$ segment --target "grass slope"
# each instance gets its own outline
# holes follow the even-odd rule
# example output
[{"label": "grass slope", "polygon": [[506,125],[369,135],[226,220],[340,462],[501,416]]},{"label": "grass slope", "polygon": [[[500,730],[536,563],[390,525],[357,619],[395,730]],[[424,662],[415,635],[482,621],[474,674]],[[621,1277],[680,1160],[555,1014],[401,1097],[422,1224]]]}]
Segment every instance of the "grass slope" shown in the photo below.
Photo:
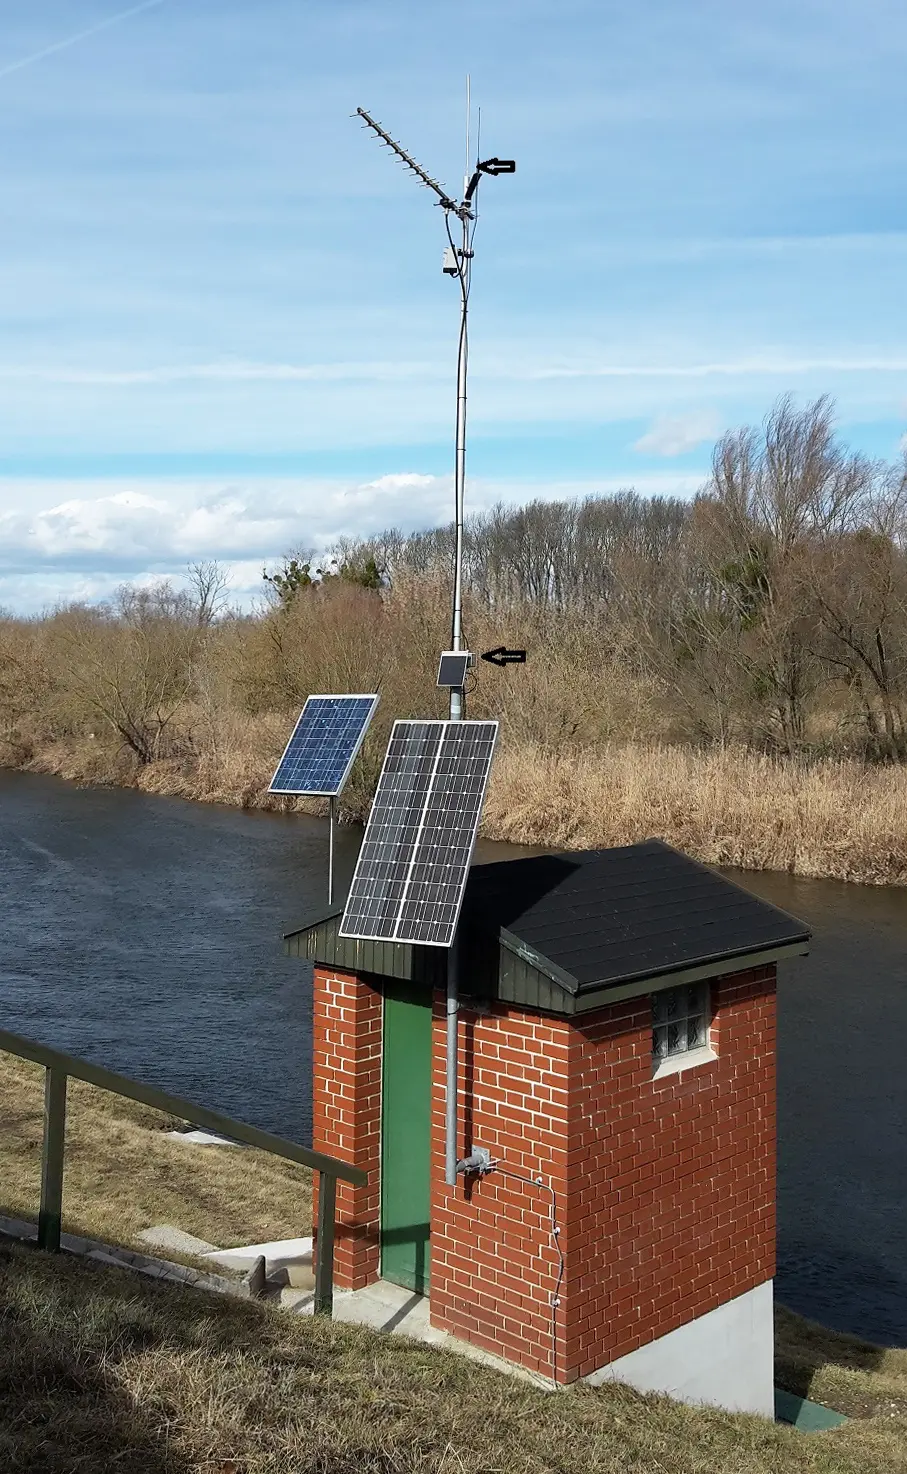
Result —
[{"label": "grass slope", "polygon": [[[167,1222],[220,1247],[310,1234],[311,1228],[311,1179],[308,1170],[256,1149],[193,1146],[170,1139],[163,1132],[181,1123],[143,1106],[76,1080],[69,1080],[63,1212],[64,1230],[148,1250],[136,1237],[141,1229]],[[0,1213],[35,1219],[38,1211],[43,1120],[43,1067],[0,1053]]]},{"label": "grass slope", "polygon": [[[115,1269],[6,1244],[0,1248],[0,1467],[32,1474],[304,1474],[643,1474],[881,1474],[905,1469],[907,1419],[875,1416],[820,1435],[803,1435],[759,1419],[688,1407],[616,1387],[551,1394],[448,1354],[399,1338],[294,1316],[257,1305],[139,1279]],[[903,1400],[907,1371],[895,1375]]]}]

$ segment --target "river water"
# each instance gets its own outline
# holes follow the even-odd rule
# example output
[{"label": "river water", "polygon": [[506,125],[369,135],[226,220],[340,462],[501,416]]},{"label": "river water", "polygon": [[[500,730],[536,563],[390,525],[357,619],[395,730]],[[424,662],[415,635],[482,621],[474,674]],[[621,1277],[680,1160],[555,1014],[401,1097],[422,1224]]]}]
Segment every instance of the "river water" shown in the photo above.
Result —
[{"label": "river water", "polygon": [[[304,816],[249,813],[112,789],[78,789],[55,779],[0,771],[0,1020],[2,1026],[188,1097],[272,1131],[307,1141],[311,1130],[311,972],[282,953],[280,936],[325,900],[326,825]],[[738,873],[737,881],[805,919],[815,929],[811,956],[781,966],[779,996],[779,1183],[778,1294],[788,1305],[824,1323],[892,1345],[907,1345],[907,1071],[907,891],[804,880],[786,875]],[[338,884],[348,880],[358,847],[359,831],[340,829],[337,847]],[[504,859],[518,852],[507,846],[483,844],[476,858]]]}]

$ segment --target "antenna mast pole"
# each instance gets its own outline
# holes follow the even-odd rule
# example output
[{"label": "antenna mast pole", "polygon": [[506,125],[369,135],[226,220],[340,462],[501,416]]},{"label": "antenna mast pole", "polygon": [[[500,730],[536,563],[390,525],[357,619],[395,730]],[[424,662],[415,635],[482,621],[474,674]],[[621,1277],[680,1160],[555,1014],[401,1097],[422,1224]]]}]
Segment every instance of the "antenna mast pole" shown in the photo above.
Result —
[{"label": "antenna mast pole", "polygon": [[[443,210],[448,241],[442,268],[445,274],[457,277],[461,296],[460,328],[458,349],[455,476],[455,559],[452,622],[452,650],[463,650],[462,595],[466,433],[466,392],[468,345],[467,320],[472,258],[472,231],[477,211],[474,201],[481,176],[515,173],[515,161],[491,158],[477,163],[470,174],[470,97],[467,77],[466,173],[463,199],[458,204],[385,129],[361,108],[356,109],[359,117],[418,179],[435,194]],[[448,957],[446,1024],[446,1112],[445,1179],[449,1187],[457,1186],[458,974],[458,939],[455,935]],[[463,720],[465,704],[464,686],[450,687],[450,721]],[[457,247],[451,228],[451,217],[457,217],[461,228],[461,244]]]},{"label": "antenna mast pole", "polygon": [[[459,283],[461,291],[460,333],[458,343],[455,466],[455,555],[452,624],[452,649],[459,652],[462,647],[462,580],[465,504],[466,396],[468,357],[468,331],[467,316],[472,254],[470,248],[470,213],[464,211],[461,216],[462,242],[459,255]],[[450,688],[449,713],[451,721],[463,720],[465,714],[465,691],[462,686]],[[470,135],[470,79],[467,74],[466,117],[466,147],[464,185],[464,199],[469,188],[471,140]]]},{"label": "antenna mast pole", "polygon": [[[470,174],[470,85],[467,77],[466,173],[463,200],[458,203],[365,109],[357,108],[357,114],[363,121],[421,183],[435,194],[444,214],[448,243],[442,268],[445,274],[458,278],[461,296],[460,328],[458,345],[455,473],[455,560],[451,638],[453,651],[463,650],[462,605],[466,435],[466,394],[468,347],[467,320],[472,258],[472,229],[476,216],[476,193],[482,175],[514,174],[515,162],[494,157],[478,162]],[[450,688],[450,720],[462,720],[466,699],[463,686]],[[460,225],[460,245],[456,245],[451,228],[451,217],[456,217]]]}]

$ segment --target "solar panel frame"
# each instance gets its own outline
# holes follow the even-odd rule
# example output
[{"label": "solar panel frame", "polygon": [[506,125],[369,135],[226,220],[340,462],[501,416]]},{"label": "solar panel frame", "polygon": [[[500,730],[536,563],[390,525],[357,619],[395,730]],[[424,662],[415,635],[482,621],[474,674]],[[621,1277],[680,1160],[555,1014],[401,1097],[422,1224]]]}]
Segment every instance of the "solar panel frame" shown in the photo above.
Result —
[{"label": "solar panel frame", "polygon": [[[374,693],[344,693],[335,695],[313,694],[308,697],[299,716],[271,780],[268,791],[276,794],[336,797],[344,788],[378,704],[380,695]],[[360,703],[360,726],[353,737],[345,765],[336,778],[336,786],[287,785],[286,781],[279,786],[277,780],[308,718],[315,721],[318,707],[322,704],[335,713],[341,703]],[[351,730],[348,725],[345,736],[350,736]],[[331,733],[323,733],[321,737],[328,737]]]},{"label": "solar panel frame", "polygon": [[455,722],[438,720],[404,721],[394,725],[339,930],[341,937],[451,947],[460,914],[498,733],[498,721]]},{"label": "solar panel frame", "polygon": [[[446,651],[440,656],[437,681],[437,686],[444,688],[461,688],[465,683],[466,676],[471,664],[471,656],[468,652]],[[452,672],[450,667],[455,664],[457,668],[457,678],[452,678]]]}]

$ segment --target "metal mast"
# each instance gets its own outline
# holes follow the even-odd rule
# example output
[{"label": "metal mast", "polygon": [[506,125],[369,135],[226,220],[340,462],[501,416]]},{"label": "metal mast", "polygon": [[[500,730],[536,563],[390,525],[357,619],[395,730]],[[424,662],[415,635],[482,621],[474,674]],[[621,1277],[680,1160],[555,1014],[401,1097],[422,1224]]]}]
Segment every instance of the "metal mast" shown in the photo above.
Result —
[{"label": "metal mast", "polygon": [[[492,158],[477,162],[469,175],[469,121],[467,115],[467,170],[462,201],[458,202],[375,120],[360,106],[356,114],[421,182],[434,193],[443,211],[448,243],[442,263],[443,272],[458,279],[461,299],[460,324],[458,344],[455,469],[455,546],[451,636],[451,647],[455,652],[463,650],[462,605],[462,583],[465,486],[467,369],[468,361],[468,308],[476,215],[476,192],[482,176],[515,173],[515,161]],[[461,720],[466,712],[464,686],[450,688],[450,720]],[[456,245],[452,226],[452,216],[459,223],[460,245]]]},{"label": "metal mast", "polygon": [[[466,395],[468,352],[468,309],[475,224],[477,214],[476,193],[482,175],[514,174],[516,161],[492,158],[477,162],[470,176],[469,97],[467,89],[467,157],[463,199],[458,203],[366,110],[357,107],[357,115],[437,199],[443,211],[448,244],[442,263],[443,272],[458,279],[461,303],[458,345],[455,470],[455,546],[451,640],[454,653],[463,650],[462,593],[466,436]],[[455,935],[448,955],[446,1015],[446,1112],[445,1179],[449,1187],[457,1184],[458,983],[458,940]],[[463,684],[450,687],[450,720],[461,721],[465,714],[465,690]],[[452,228],[452,217],[459,222],[461,244],[456,245]]]}]

